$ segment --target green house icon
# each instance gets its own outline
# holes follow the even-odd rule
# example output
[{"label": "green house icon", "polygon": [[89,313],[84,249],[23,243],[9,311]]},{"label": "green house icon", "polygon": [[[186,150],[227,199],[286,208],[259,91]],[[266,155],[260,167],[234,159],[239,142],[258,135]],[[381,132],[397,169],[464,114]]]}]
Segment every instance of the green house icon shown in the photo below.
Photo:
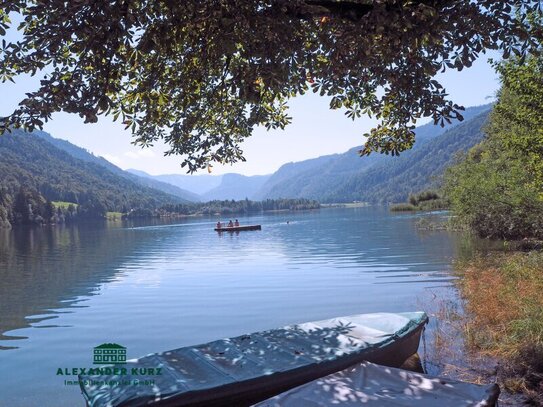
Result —
[{"label": "green house icon", "polygon": [[115,343],[104,343],[94,348],[93,356],[94,356],[93,360],[94,364],[122,364],[126,363],[126,349],[125,347]]}]

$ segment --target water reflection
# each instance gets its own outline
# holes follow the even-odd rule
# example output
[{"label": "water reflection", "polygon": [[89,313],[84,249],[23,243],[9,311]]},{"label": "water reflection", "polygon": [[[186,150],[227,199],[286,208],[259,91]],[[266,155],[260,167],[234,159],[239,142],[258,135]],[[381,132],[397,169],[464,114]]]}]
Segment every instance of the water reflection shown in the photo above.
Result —
[{"label": "water reflection", "polygon": [[[25,338],[12,333],[5,333],[16,329],[33,326],[42,328],[57,326],[50,322],[57,318],[59,313],[71,312],[57,310],[67,308],[84,307],[84,297],[99,294],[99,285],[115,279],[116,274],[120,272],[118,268],[126,259],[127,255],[146,242],[130,232],[102,226],[83,225],[78,227],[21,228],[10,231],[2,230],[0,236],[0,340]],[[38,323],[49,320],[47,325]],[[1,345],[6,348],[11,346]]]}]

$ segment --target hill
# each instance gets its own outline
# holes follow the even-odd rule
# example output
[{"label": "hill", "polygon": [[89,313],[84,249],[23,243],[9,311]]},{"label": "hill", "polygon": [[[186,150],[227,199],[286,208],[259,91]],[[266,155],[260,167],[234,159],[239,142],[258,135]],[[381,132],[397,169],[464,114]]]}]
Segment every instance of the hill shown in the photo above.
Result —
[{"label": "hill", "polygon": [[75,158],[100,165],[113,173],[144,187],[152,188],[177,197],[181,198],[182,200],[195,202],[200,200],[198,195],[166,182],[125,171],[111,163],[102,157],[96,156],[84,149],[64,140],[55,138],[47,133],[38,130],[35,134],[56,147],[66,152]]},{"label": "hill", "polygon": [[435,178],[440,176],[444,169],[454,158],[457,152],[466,150],[479,142],[483,136],[481,129],[492,105],[467,108],[464,115],[465,121],[461,123],[455,123],[444,128],[429,123],[416,129],[417,141],[413,149],[403,153],[398,157],[375,154],[362,158],[357,155],[358,148],[354,148],[345,153],[326,156],[300,162],[286,164],[270,177],[254,197],[258,199],[275,198],[302,198],[316,199],[322,202],[345,202],[360,201],[375,202],[404,201],[411,192],[417,192],[435,185]]},{"label": "hill", "polygon": [[25,223],[33,206],[41,212],[51,210],[50,206],[45,205],[45,201],[60,201],[76,203],[81,214],[90,216],[101,215],[106,211],[125,212],[137,208],[154,209],[166,204],[187,202],[182,199],[142,185],[130,180],[111,171],[101,164],[76,158],[67,152],[56,147],[41,136],[25,133],[20,130],[16,130],[0,137],[0,199],[0,222],[5,222],[10,212],[18,204],[21,217],[21,223]]}]

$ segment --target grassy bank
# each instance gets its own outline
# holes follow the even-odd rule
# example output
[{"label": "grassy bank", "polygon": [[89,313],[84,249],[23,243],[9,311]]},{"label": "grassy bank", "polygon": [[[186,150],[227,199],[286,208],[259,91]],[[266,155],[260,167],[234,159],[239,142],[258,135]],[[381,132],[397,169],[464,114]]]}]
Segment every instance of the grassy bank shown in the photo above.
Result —
[{"label": "grassy bank", "polygon": [[55,209],[61,208],[62,209],[67,209],[71,206],[73,206],[75,208],[79,207],[78,206],[78,204],[76,203],[60,201],[53,201],[52,203]]},{"label": "grassy bank", "polygon": [[535,403],[539,405],[543,404],[543,252],[534,251],[529,253],[517,252],[493,253],[458,264],[457,269],[461,277],[458,284],[465,303],[466,314],[463,327],[466,344],[470,350],[480,354],[494,357],[500,361],[498,379],[503,387],[510,392],[522,392]]}]

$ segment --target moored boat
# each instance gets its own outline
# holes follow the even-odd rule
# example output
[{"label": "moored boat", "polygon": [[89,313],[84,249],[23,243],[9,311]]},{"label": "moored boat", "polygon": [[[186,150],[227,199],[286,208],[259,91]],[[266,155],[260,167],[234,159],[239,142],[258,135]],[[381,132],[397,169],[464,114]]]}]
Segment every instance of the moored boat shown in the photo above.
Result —
[{"label": "moored boat", "polygon": [[257,230],[261,230],[261,225],[247,225],[245,226],[237,226],[227,227],[215,228],[214,230],[218,232],[229,232],[244,231]]},{"label": "moored boat", "polygon": [[[316,379],[344,369],[365,360],[387,366],[398,367],[418,349],[421,333],[429,318],[422,312],[392,314],[388,313],[364,314],[306,323],[241,336],[149,355],[126,363],[120,374],[88,376],[80,375],[81,388],[88,405],[94,407],[129,406],[134,407],[147,405],[160,406],[247,406]],[[152,385],[128,386],[111,386],[112,382],[130,383],[135,380],[152,380]],[[161,374],[150,377],[138,376],[138,372],[159,369]]]},{"label": "moored boat", "polygon": [[480,385],[393,368],[376,365],[368,362],[364,362],[336,373],[323,377],[280,394],[257,404],[252,407],[289,407],[310,406],[315,407],[344,406],[385,407],[415,406],[430,407],[491,407],[497,404],[500,391],[498,384]]}]

